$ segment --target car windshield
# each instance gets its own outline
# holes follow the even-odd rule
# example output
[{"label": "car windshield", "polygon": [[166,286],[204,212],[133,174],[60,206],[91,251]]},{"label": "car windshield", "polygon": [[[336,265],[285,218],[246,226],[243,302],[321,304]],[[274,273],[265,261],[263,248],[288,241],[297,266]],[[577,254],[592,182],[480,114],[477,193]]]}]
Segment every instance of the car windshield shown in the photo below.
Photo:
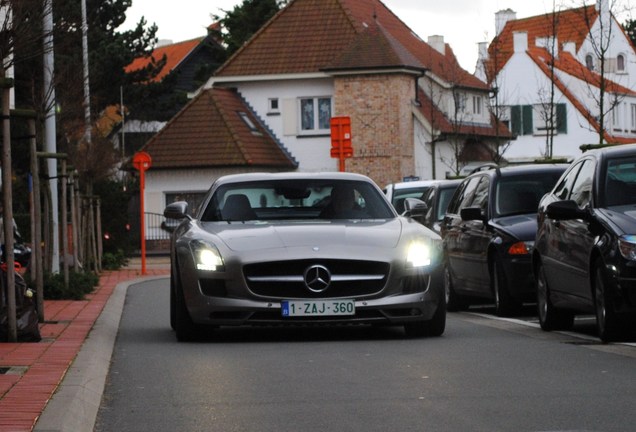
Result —
[{"label": "car windshield", "polygon": [[554,172],[539,171],[517,175],[502,177],[496,187],[495,212],[497,216],[506,216],[518,214],[525,214],[536,213],[538,208],[538,204],[543,195],[550,191],[559,178],[562,172]]},{"label": "car windshield", "polygon": [[393,218],[394,214],[379,190],[369,183],[362,181],[356,181],[313,179],[289,179],[285,180],[268,180],[228,184],[220,186],[214,193],[201,216],[201,221],[250,221],[281,220],[298,219],[303,220],[320,219],[324,220],[339,219],[384,219]]},{"label": "car windshield", "polygon": [[437,216],[436,220],[442,220],[446,212],[449,203],[457,187],[451,188],[439,189],[439,196],[438,201],[439,199],[437,210]]},{"label": "car windshield", "polygon": [[608,161],[607,165],[604,194],[601,198],[601,205],[604,200],[606,207],[636,204],[636,157],[625,157],[627,158],[612,159]]}]

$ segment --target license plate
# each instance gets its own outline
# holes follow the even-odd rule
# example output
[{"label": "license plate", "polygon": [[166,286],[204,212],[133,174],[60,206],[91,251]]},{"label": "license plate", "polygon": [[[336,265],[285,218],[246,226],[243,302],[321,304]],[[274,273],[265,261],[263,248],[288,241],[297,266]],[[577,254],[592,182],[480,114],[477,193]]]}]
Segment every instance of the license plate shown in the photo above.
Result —
[{"label": "license plate", "polygon": [[286,300],[281,302],[282,310],[282,316],[286,317],[299,316],[343,316],[355,314],[355,300],[343,299],[337,300]]}]

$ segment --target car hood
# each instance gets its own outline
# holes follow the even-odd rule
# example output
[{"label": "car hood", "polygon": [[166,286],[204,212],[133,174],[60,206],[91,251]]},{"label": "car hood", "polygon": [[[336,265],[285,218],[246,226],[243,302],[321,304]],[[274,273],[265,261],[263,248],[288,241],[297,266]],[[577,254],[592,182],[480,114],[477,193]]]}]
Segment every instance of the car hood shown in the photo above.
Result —
[{"label": "car hood", "polygon": [[633,206],[627,208],[601,209],[596,209],[600,214],[618,228],[619,232],[616,234],[636,234],[636,211]]},{"label": "car hood", "polygon": [[534,214],[528,214],[507,216],[494,219],[491,221],[491,225],[522,241],[527,241],[534,240],[537,229],[537,216]]},{"label": "car hood", "polygon": [[301,221],[293,223],[285,222],[249,223],[215,224],[203,224],[203,228],[214,234],[225,243],[228,248],[235,251],[243,251],[280,248],[337,246],[379,248],[395,248],[399,242],[402,231],[402,225],[399,219],[376,221],[343,221],[318,223]]}]

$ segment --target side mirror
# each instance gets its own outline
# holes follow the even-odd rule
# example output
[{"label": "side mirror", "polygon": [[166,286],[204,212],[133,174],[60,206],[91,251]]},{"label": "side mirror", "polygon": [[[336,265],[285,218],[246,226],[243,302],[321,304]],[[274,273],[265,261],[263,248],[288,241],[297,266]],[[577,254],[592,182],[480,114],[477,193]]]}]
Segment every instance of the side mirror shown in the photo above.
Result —
[{"label": "side mirror", "polygon": [[188,209],[188,203],[184,201],[179,201],[169,204],[164,210],[164,217],[171,219],[175,219],[179,220],[187,217]]},{"label": "side mirror", "polygon": [[476,220],[484,222],[484,216],[481,208],[477,207],[467,207],[460,210],[460,215],[462,220],[467,221]]},{"label": "side mirror", "polygon": [[572,200],[566,200],[564,201],[557,201],[550,204],[546,207],[546,214],[548,218],[560,220],[587,219],[588,213],[586,209],[579,208],[576,202]]},{"label": "side mirror", "polygon": [[422,201],[416,198],[406,198],[404,201],[404,211],[403,215],[409,217],[416,219],[423,218],[425,217],[428,209],[428,206]]}]

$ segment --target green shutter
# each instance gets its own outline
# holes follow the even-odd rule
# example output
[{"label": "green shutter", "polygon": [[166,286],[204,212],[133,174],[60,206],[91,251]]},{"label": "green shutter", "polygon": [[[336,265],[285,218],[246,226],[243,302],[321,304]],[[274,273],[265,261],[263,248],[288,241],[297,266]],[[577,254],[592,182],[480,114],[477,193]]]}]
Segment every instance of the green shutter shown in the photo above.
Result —
[{"label": "green shutter", "polygon": [[530,105],[524,105],[522,108],[522,114],[523,130],[522,135],[533,135],[533,120],[532,122],[533,114],[533,107]]},{"label": "green shutter", "polygon": [[520,135],[522,130],[521,117],[521,106],[516,105],[510,107],[510,113],[511,129],[512,133],[516,136]]},{"label": "green shutter", "polygon": [[562,103],[556,105],[557,132],[567,134],[567,117],[566,104]]}]

